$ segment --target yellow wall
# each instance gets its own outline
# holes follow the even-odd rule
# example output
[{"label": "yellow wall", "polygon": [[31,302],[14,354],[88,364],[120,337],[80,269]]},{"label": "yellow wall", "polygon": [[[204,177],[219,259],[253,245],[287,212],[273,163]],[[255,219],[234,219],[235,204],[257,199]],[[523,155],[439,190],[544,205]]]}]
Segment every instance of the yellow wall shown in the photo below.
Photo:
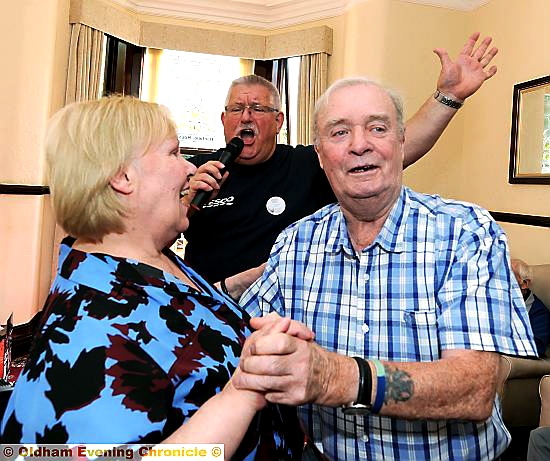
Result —
[{"label": "yellow wall", "polygon": [[[471,15],[471,28],[485,31],[493,36],[501,51],[497,57],[499,71],[488,88],[472,101],[470,114],[465,118],[463,161],[460,166],[460,177],[465,186],[462,198],[477,202],[492,210],[546,216],[550,216],[550,186],[509,184],[507,179],[510,138],[513,84],[550,74],[550,56],[548,52],[547,19],[550,14],[550,2],[543,0],[493,0]],[[550,263],[550,229],[511,225],[505,225],[511,244],[512,254],[524,257],[531,263]]]},{"label": "yellow wall", "polygon": [[[44,164],[41,148],[46,122],[50,114],[63,105],[69,39],[68,10],[69,0],[27,0],[20,2],[4,2],[0,19],[1,58],[3,63],[0,78],[0,130],[0,183],[39,185],[44,185]],[[26,322],[43,302],[50,282],[50,273],[54,224],[48,198],[43,196],[22,196],[0,195],[0,323],[4,323],[8,315],[13,311],[15,323]]]},{"label": "yellow wall", "polygon": [[[546,186],[507,184],[512,93],[513,84],[549,74],[550,58],[546,49],[545,18],[550,17],[550,3],[546,0],[494,0],[470,13],[416,4],[400,0],[367,0],[357,2],[341,16],[264,33],[269,35],[323,25],[333,29],[333,53],[329,61],[329,80],[363,73],[399,89],[404,98],[406,114],[411,115],[434,90],[439,66],[438,58],[431,52],[434,47],[445,47],[454,58],[459,52],[466,37],[475,30],[493,36],[501,51],[496,59],[499,71],[460,111],[431,153],[406,171],[405,183],[418,190],[478,203],[493,211],[549,216],[550,187]],[[46,122],[51,113],[63,105],[69,38],[69,0],[26,0],[5,3],[0,20],[0,38],[4,63],[0,81],[0,135],[2,140],[0,178],[1,183],[44,184],[44,169],[40,146]],[[41,305],[49,282],[53,224],[47,198],[0,196],[0,323],[14,310],[17,323],[26,322]],[[502,224],[508,233],[513,254],[534,263],[550,262],[550,229],[508,224]],[[158,18],[146,18],[151,22],[164,21],[169,24],[253,34],[251,29],[218,26],[190,21],[165,20]]]},{"label": "yellow wall", "polygon": [[[493,0],[472,12],[463,12],[393,0],[369,0],[356,4],[346,15],[326,24],[334,29],[334,51],[329,63],[331,79],[358,74],[368,75],[396,88],[403,96],[406,114],[411,115],[434,90],[440,62],[432,51],[434,47],[446,48],[453,58],[459,53],[467,36],[475,31],[492,36],[500,51],[495,60],[498,72],[459,112],[430,154],[405,172],[404,182],[416,190],[477,203],[492,211],[533,215],[550,216],[550,187],[543,185],[510,185],[508,181],[512,96],[514,84],[550,74],[550,57],[548,53],[545,20],[550,14],[550,3],[546,0]],[[534,264],[550,262],[550,228],[501,223],[508,235],[512,256],[521,257]]]}]

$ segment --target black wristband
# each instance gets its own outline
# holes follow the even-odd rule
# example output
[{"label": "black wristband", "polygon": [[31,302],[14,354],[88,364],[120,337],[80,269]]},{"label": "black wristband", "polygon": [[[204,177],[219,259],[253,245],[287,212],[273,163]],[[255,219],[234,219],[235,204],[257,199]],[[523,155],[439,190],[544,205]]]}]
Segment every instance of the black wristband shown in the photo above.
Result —
[{"label": "black wristband", "polygon": [[372,374],[371,369],[367,361],[362,358],[358,357],[352,357],[356,362],[358,366],[359,372],[359,381],[358,394],[355,403],[365,405],[370,407],[371,403],[372,385]]},{"label": "black wristband", "polygon": [[225,284],[226,279],[225,278],[220,281],[220,287],[223,293],[230,297],[231,299],[231,296],[227,288],[226,283]]}]

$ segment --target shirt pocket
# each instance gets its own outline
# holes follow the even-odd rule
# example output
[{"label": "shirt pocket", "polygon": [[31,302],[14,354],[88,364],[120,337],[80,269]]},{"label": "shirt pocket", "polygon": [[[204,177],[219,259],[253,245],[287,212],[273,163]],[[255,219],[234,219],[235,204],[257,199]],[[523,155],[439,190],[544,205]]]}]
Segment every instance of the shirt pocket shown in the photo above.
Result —
[{"label": "shirt pocket", "polygon": [[440,348],[436,310],[404,310],[402,318],[403,331],[405,339],[407,360],[416,361],[432,361],[440,358]]}]

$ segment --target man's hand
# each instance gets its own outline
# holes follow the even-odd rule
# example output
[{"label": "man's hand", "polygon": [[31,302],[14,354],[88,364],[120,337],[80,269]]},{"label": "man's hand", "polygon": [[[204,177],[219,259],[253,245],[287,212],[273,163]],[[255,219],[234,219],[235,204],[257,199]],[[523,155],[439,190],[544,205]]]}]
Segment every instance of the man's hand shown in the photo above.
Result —
[{"label": "man's hand", "polygon": [[[290,319],[291,318],[281,317],[277,312],[272,312],[262,317],[253,317],[250,322],[251,326],[256,330],[262,329],[264,336],[269,331],[267,328],[274,327],[275,323],[279,324],[278,328],[287,335],[294,336],[306,341],[312,341],[315,336],[314,332],[304,324],[298,321]],[[288,322],[288,326],[286,326],[286,322]]]},{"label": "man's hand", "polygon": [[476,49],[475,47],[480,35],[479,33],[473,33],[468,39],[462,50],[454,63],[450,58],[446,50],[439,48],[434,49],[434,53],[439,57],[442,66],[437,85],[437,88],[444,94],[463,101],[477,91],[485,81],[494,75],[497,71],[497,66],[492,66],[486,69],[489,64],[498,51],[497,47],[492,47],[487,51],[492,40],[490,37],[486,37]]},{"label": "man's hand", "polygon": [[[310,340],[301,339],[302,331],[299,322],[292,324],[289,319],[283,318],[272,320],[261,319],[262,327],[248,338],[244,346],[239,367],[242,371],[232,380],[236,389],[247,389],[265,393],[266,401],[295,405],[312,402],[324,405],[335,406],[353,401],[357,394],[358,373],[355,361],[348,357],[329,352]],[[259,326],[257,318],[251,325]],[[288,333],[294,332],[297,336],[292,336]]]},{"label": "man's hand", "polygon": [[211,160],[198,167],[194,175],[189,180],[189,192],[185,199],[189,205],[198,191],[202,190],[208,192],[213,190],[211,198],[215,198],[219,191],[221,185],[227,176],[227,172],[222,176],[220,170],[224,169],[224,164],[218,161]]}]

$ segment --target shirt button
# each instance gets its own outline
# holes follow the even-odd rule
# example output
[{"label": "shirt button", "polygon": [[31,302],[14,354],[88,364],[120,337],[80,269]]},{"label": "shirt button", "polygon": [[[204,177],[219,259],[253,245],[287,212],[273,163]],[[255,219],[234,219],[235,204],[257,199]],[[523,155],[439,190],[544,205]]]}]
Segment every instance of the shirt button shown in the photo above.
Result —
[{"label": "shirt button", "polygon": [[369,442],[369,436],[367,434],[363,434],[361,438],[364,443],[365,441],[365,443]]},{"label": "shirt button", "polygon": [[366,324],[363,324],[361,328],[363,333],[365,334],[369,332],[370,328],[369,328],[368,324],[364,323]]},{"label": "shirt button", "polygon": [[369,274],[365,274],[365,281],[368,281],[370,277],[369,278]]}]

